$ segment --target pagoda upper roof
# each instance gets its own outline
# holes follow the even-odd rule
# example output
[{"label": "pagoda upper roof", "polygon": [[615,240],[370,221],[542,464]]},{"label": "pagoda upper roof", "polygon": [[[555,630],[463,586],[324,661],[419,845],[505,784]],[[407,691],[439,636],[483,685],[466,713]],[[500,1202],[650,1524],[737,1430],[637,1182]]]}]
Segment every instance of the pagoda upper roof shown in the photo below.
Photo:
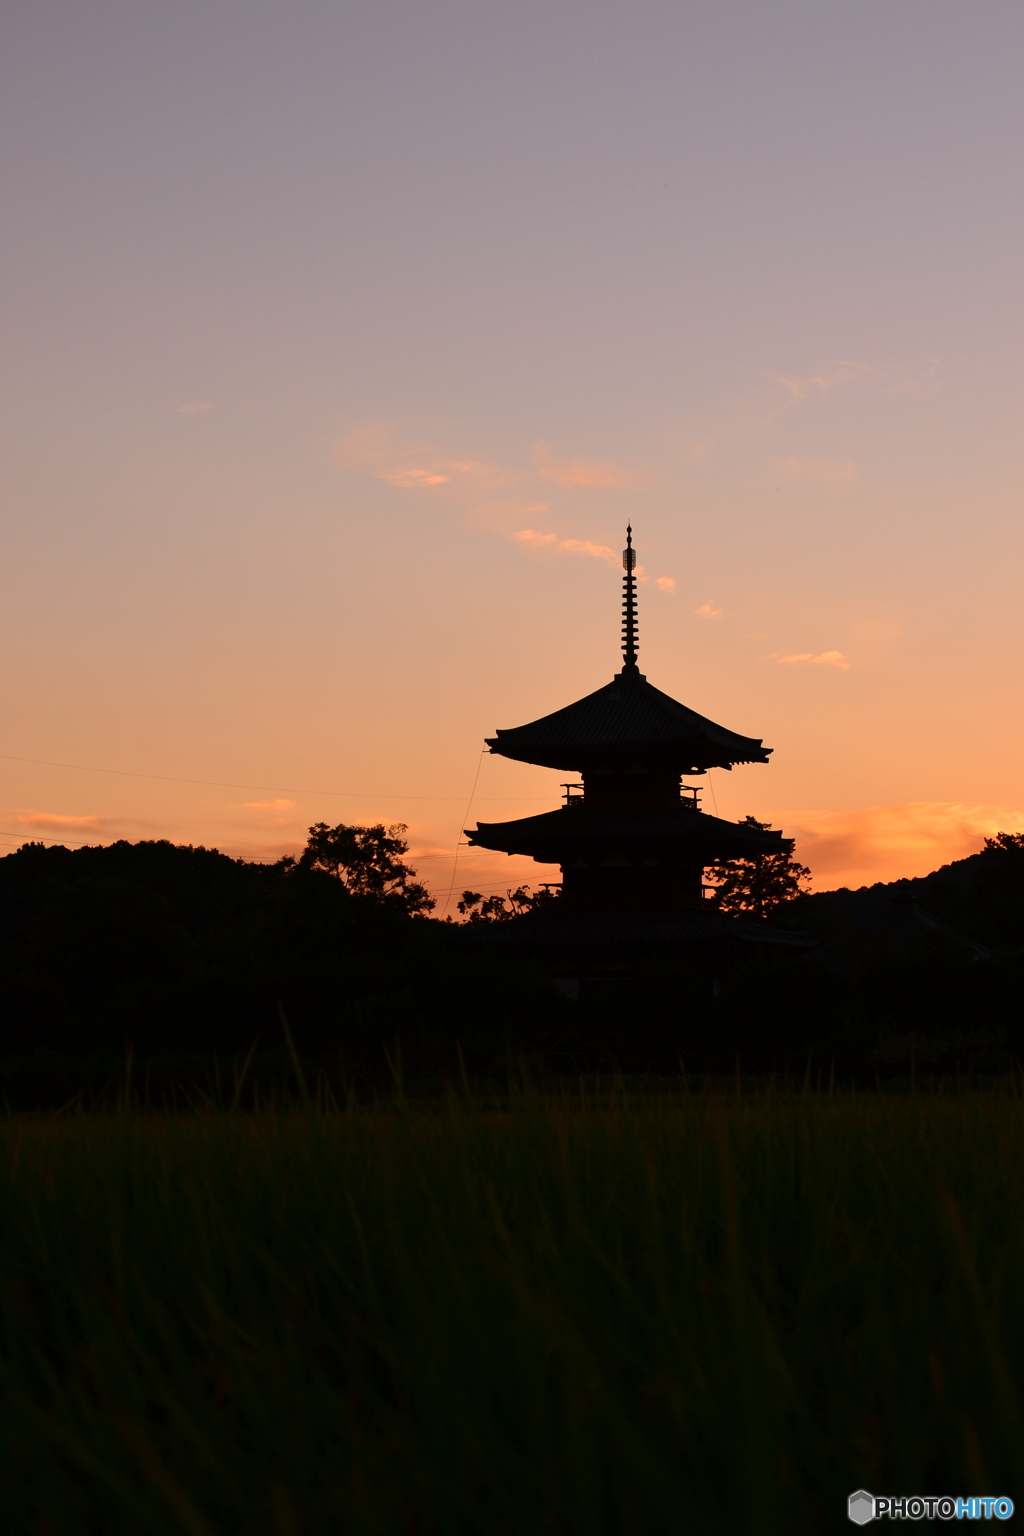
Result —
[{"label": "pagoda upper roof", "polygon": [[643,755],[678,762],[681,772],[701,772],[710,767],[730,768],[734,763],[767,763],[771,749],[764,747],[761,740],[742,736],[702,716],[651,685],[635,665],[626,665],[606,686],[565,707],[526,725],[499,731],[486,741],[492,752],[519,761],[576,772],[605,755],[621,759],[631,748],[643,750]]}]

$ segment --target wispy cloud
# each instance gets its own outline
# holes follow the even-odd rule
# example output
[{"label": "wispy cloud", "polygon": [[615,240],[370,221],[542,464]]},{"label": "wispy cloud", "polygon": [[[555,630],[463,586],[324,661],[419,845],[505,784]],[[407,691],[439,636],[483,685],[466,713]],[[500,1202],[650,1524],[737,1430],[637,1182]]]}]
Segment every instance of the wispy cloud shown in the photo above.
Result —
[{"label": "wispy cloud", "polygon": [[428,466],[404,466],[380,472],[380,477],[402,488],[426,488],[449,484],[458,476],[464,476],[480,469],[481,465],[471,461],[444,461]]},{"label": "wispy cloud", "polygon": [[[394,433],[381,424],[366,424],[342,438],[335,446],[335,459],[341,468],[388,482],[399,489],[457,509],[469,522],[537,550],[587,556],[618,570],[621,553],[605,543],[524,525],[525,520],[543,517],[551,511],[552,486],[567,490],[621,490],[636,481],[621,466],[608,462],[555,458],[544,443],[537,444],[528,459],[515,468],[475,459],[449,456],[396,443]],[[651,576],[639,565],[636,578],[667,594],[675,590],[676,580],[668,575]],[[573,497],[574,515],[578,519],[578,503]]]},{"label": "wispy cloud", "polygon": [[626,471],[620,466],[610,462],[589,462],[578,458],[569,460],[555,460],[544,443],[538,443],[534,450],[534,460],[541,475],[564,487],[577,487],[591,489],[622,489],[630,482]]},{"label": "wispy cloud", "polygon": [[811,399],[823,397],[853,385],[862,384],[887,394],[915,395],[934,390],[938,386],[942,365],[942,359],[932,357],[911,372],[899,373],[867,363],[850,359],[832,360],[811,372],[803,374],[770,374],[769,379],[776,388],[782,391],[790,404],[798,404]]},{"label": "wispy cloud", "polygon": [[770,376],[774,382],[785,390],[791,400],[797,402],[816,396],[828,394],[853,382],[867,378],[873,372],[869,365],[851,360],[836,360],[825,365],[815,373],[806,375],[793,375],[775,374]]},{"label": "wispy cloud", "polygon": [[295,825],[293,813],[297,805],[294,800],[283,798],[276,799],[241,803],[240,810],[259,813],[256,817],[245,819],[262,826],[281,828]]},{"label": "wispy cloud", "polygon": [[387,472],[382,477],[403,488],[426,487],[449,483],[450,476],[435,468],[426,468],[408,467]]},{"label": "wispy cloud", "polygon": [[[621,568],[621,553],[606,545],[570,538],[561,539],[554,533],[525,528],[514,531],[510,537],[521,543],[561,553],[582,555],[599,560],[610,568],[617,570]],[[637,580],[642,583],[653,583],[656,589],[668,593],[675,591],[676,583],[674,578],[663,576],[651,578],[641,564],[634,569]]]},{"label": "wispy cloud", "polygon": [[837,650],[829,650],[817,654],[812,653],[775,654],[768,659],[778,664],[787,665],[807,664],[828,666],[844,670],[850,669],[851,663],[843,653]]},{"label": "wispy cloud", "polygon": [[967,805],[953,802],[910,802],[837,812],[800,810],[778,814],[777,820],[797,841],[797,856],[811,867],[817,890],[923,876],[945,864],[980,851],[984,838],[1000,831],[1024,832],[1024,809],[990,804]]},{"label": "wispy cloud", "polygon": [[367,424],[342,437],[335,446],[335,462],[345,471],[364,474],[391,484],[404,491],[426,493],[434,499],[457,506],[476,521],[499,520],[521,517],[526,509],[520,487],[527,479],[537,480],[535,471],[527,476],[482,461],[439,454],[423,448],[396,444],[392,431],[380,424]]},{"label": "wispy cloud", "polygon": [[852,461],[814,460],[797,457],[777,458],[770,467],[769,473],[772,478],[790,481],[810,481],[836,488],[853,486],[857,478],[857,473]]},{"label": "wispy cloud", "polygon": [[714,600],[711,599],[695,610],[695,615],[709,619],[715,619],[722,616],[724,611],[714,605]]},{"label": "wispy cloud", "polygon": [[[567,553],[580,554],[601,560],[616,569],[620,562],[620,558],[616,552],[609,547],[589,541],[569,538],[558,540],[555,547]],[[638,571],[643,568],[637,567]]]},{"label": "wispy cloud", "polygon": [[41,830],[51,830],[70,831],[74,830],[91,831],[101,831],[115,824],[112,818],[103,818],[93,815],[73,815],[39,812],[24,812],[13,818],[17,824]]},{"label": "wispy cloud", "polygon": [[192,401],[179,404],[177,408],[178,412],[183,415],[190,416],[205,412],[214,409],[214,402],[206,401]]},{"label": "wispy cloud", "polygon": [[514,531],[512,537],[519,542],[543,548],[549,548],[558,552],[583,555],[598,559],[613,568],[619,568],[621,556],[609,546],[578,539],[560,539],[556,534],[527,528]]}]

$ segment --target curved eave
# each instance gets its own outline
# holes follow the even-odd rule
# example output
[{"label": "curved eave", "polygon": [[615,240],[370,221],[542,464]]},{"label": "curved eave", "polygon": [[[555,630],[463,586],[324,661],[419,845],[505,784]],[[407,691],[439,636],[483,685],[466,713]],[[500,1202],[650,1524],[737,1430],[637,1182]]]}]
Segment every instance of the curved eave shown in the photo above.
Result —
[{"label": "curved eave", "polygon": [[756,831],[701,812],[591,811],[576,806],[500,823],[478,823],[476,830],[465,829],[471,845],[507,853],[523,854],[545,862],[562,862],[562,856],[595,844],[669,844],[707,853],[709,859],[721,856],[753,856],[758,853],[791,852],[794,843],[777,831]]},{"label": "curved eave", "polygon": [[491,753],[517,761],[573,773],[583,772],[596,759],[621,757],[639,748],[652,755],[678,763],[682,775],[699,775],[711,767],[730,771],[733,766],[751,763],[766,765],[772,750],[752,741],[749,749],[726,749],[700,740],[667,738],[638,742],[601,742],[559,747],[550,747],[527,744],[517,745],[507,739],[512,733],[499,731],[495,738],[484,738]]},{"label": "curved eave", "polygon": [[701,772],[710,767],[728,768],[737,763],[767,763],[771,752],[759,739],[746,737],[722,727],[653,687],[641,673],[623,671],[608,685],[562,709],[520,727],[501,729],[486,742],[492,752],[515,760],[575,772],[604,757],[619,758],[637,752],[680,764],[681,771]]}]

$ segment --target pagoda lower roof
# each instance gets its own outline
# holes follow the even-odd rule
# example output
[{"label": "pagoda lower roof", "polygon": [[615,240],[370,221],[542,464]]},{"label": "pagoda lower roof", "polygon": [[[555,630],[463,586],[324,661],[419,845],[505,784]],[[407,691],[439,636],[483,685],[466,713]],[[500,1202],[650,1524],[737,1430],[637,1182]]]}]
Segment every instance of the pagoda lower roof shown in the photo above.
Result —
[{"label": "pagoda lower roof", "polygon": [[618,948],[653,948],[717,944],[763,945],[803,952],[815,946],[816,941],[807,935],[780,929],[752,917],[736,917],[713,910],[709,901],[707,910],[658,910],[578,914],[547,907],[504,921],[466,924],[457,932],[464,943],[526,951],[600,951],[605,954]]},{"label": "pagoda lower roof", "polygon": [[593,845],[668,845],[678,852],[702,852],[711,860],[718,857],[752,857],[758,853],[790,852],[794,843],[775,830],[758,830],[696,811],[681,803],[678,807],[652,808],[589,807],[585,800],[545,813],[500,823],[479,823],[475,831],[465,830],[471,845],[509,853],[525,854],[543,862],[562,862],[562,856]]},{"label": "pagoda lower roof", "polygon": [[520,761],[576,772],[605,756],[620,759],[632,749],[643,749],[644,755],[678,763],[682,772],[702,772],[709,767],[729,768],[735,763],[767,763],[770,751],[760,740],[739,735],[700,715],[654,687],[635,666],[623,668],[609,684],[578,701],[526,725],[500,730],[486,741],[492,752]]}]

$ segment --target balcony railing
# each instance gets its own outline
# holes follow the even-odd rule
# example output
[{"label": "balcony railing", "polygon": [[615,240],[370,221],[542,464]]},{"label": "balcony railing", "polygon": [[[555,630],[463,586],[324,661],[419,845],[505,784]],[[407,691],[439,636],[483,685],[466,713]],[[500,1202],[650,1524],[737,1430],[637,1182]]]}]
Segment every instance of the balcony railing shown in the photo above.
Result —
[{"label": "balcony railing", "polygon": [[[585,797],[583,784],[575,782],[562,783],[563,792],[563,807],[583,805]],[[679,799],[681,807],[689,811],[699,812],[700,808],[699,798],[701,789],[697,786],[690,786],[682,785],[679,791]]]}]

